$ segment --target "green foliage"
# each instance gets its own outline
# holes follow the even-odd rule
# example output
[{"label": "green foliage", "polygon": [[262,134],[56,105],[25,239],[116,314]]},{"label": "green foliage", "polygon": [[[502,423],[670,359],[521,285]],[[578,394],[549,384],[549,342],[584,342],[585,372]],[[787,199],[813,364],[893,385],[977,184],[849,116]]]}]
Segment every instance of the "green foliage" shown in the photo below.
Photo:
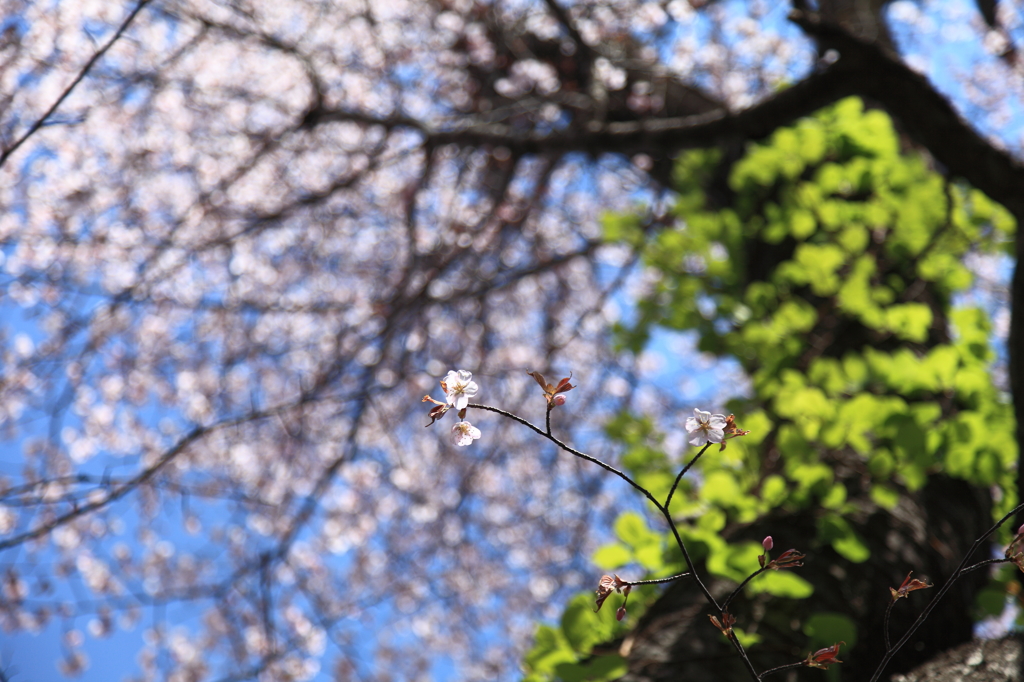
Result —
[{"label": "green foliage", "polygon": [[566,609],[557,628],[545,625],[538,626],[533,649],[524,658],[525,680],[529,682],[556,679],[572,682],[588,680],[611,680],[621,676],[626,671],[623,657],[613,654],[590,655],[594,645],[613,639],[625,627],[615,620],[615,606],[594,613],[594,600],[592,594],[581,594],[572,599]]},{"label": "green foliage", "polygon": [[[728,184],[735,194],[728,207],[713,208],[700,198],[718,159],[707,152],[690,153],[680,161],[680,226],[656,235],[645,259],[661,276],[657,292],[644,302],[648,312],[638,325],[698,330],[703,350],[738,358],[752,375],[755,396],[745,405],[764,406],[773,425],[772,438],[785,455],[780,471],[789,494],[783,502],[839,507],[829,464],[832,454],[845,448],[860,454],[872,479],[871,498],[888,507],[899,489],[916,490],[938,469],[981,485],[999,485],[1005,493],[997,513],[1013,504],[1012,465],[1017,455],[1011,438],[989,446],[992,424],[1012,424],[1008,403],[993,387],[989,373],[991,328],[983,311],[969,308],[949,311],[953,295],[971,284],[963,259],[969,250],[994,251],[1004,248],[1015,225],[1006,211],[973,189],[948,183],[915,156],[901,155],[897,136],[883,112],[864,112],[859,100],[847,99],[754,146],[732,168]],[[745,491],[708,472],[715,489],[702,494],[703,501],[737,518],[735,497]],[[860,557],[862,542],[829,540],[843,556]]]},{"label": "green foliage", "polygon": [[[1011,595],[1016,595],[1019,589],[1018,572],[1016,566],[1011,564],[999,566],[989,585],[978,593],[975,600],[976,616],[980,618],[999,616],[1005,609]],[[1018,624],[1021,619],[1018,615]]]},{"label": "green foliage", "polygon": [[839,641],[844,641],[848,647],[852,648],[857,643],[857,626],[848,616],[838,613],[823,612],[815,614],[808,618],[803,627],[803,631],[810,639],[810,648],[815,649],[827,646]]},{"label": "green foliage", "polygon": [[766,593],[780,598],[797,599],[803,599],[809,597],[813,592],[813,586],[807,581],[794,572],[788,571],[774,571],[765,573],[752,581],[749,589],[753,593]]},{"label": "green foliage", "polygon": [[[856,564],[870,559],[869,548],[847,517],[854,510],[895,508],[902,494],[918,490],[938,471],[998,491],[994,513],[1000,516],[1017,502],[1013,471],[1018,454],[1012,438],[993,439],[993,432],[1013,433],[1011,406],[990,380],[991,326],[983,310],[951,307],[954,296],[972,284],[964,259],[969,251],[994,252],[1008,249],[1015,224],[1009,213],[976,190],[947,182],[916,156],[901,154],[900,141],[886,115],[849,98],[750,147],[728,174],[728,206],[709,206],[707,188],[716,180],[721,154],[711,149],[683,154],[676,168],[678,225],[645,237],[635,216],[608,216],[604,222],[608,239],[645,247],[643,260],[659,277],[654,293],[638,302],[637,324],[619,330],[619,348],[641,352],[653,327],[698,331],[700,350],[738,359],[752,378],[753,395],[729,406],[752,435],[731,441],[727,450],[702,458],[698,476],[682,480],[671,507],[693,560],[711,576],[740,582],[757,569],[758,543],[723,538],[723,528],[752,522],[774,510],[819,509],[815,537],[806,540]],[[588,656],[595,643],[612,639],[617,631],[605,620],[593,625],[575,610],[594,603],[590,593],[572,601],[560,630],[542,626],[527,662],[528,679],[597,679],[622,661]],[[670,576],[688,568],[669,534],[627,511],[614,524],[617,541],[601,547],[592,558],[601,569],[640,568],[646,573],[629,579]],[[624,446],[623,467],[658,498],[663,499],[681,465],[666,456],[651,418],[623,412],[607,426],[607,435]],[[747,584],[747,595],[766,593],[774,599],[805,599],[814,589],[797,571],[768,571]],[[802,628],[816,646],[857,639],[856,625],[843,614],[817,613],[805,620]],[[990,613],[1004,602],[1005,589],[996,584],[979,600],[979,612]],[[630,617],[638,616],[657,591],[650,588],[630,597]],[[585,625],[601,635],[581,633]],[[767,465],[764,452],[776,453]]]},{"label": "green foliage", "polygon": [[850,523],[838,514],[833,513],[822,516],[819,520],[818,534],[821,539],[831,544],[838,554],[855,563],[860,563],[869,559],[869,551]]}]

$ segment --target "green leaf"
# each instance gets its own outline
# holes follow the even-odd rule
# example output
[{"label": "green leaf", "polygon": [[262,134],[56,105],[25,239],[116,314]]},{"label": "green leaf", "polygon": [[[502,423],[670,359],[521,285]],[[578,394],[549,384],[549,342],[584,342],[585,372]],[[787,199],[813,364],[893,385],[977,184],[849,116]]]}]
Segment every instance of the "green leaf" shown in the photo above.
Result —
[{"label": "green leaf", "polygon": [[1008,596],[1006,590],[1003,586],[993,586],[982,589],[977,595],[975,599],[975,604],[979,613],[979,618],[993,617],[1001,615],[1005,609],[1008,603]]},{"label": "green leaf", "polygon": [[649,529],[643,517],[635,512],[628,511],[619,515],[614,524],[614,530],[618,538],[631,548],[634,552],[647,545],[660,543],[660,536]]},{"label": "green leaf", "polygon": [[733,632],[744,648],[748,648],[759,643],[763,640],[762,636],[756,633],[749,633],[738,627],[734,627]]},{"label": "green leaf", "polygon": [[856,533],[852,533],[845,537],[836,539],[832,544],[833,548],[842,556],[855,563],[861,563],[867,560],[870,556],[870,551],[861,538]]},{"label": "green leaf", "polygon": [[589,653],[594,644],[604,641],[610,638],[614,630],[614,615],[609,619],[607,613],[613,613],[615,609],[609,609],[610,604],[606,604],[606,608],[599,612],[594,612],[594,598],[588,594],[580,594],[573,598],[564,612],[560,622],[565,638],[574,651],[584,654]]},{"label": "green leaf", "polygon": [[839,641],[844,641],[848,647],[853,648],[858,640],[856,623],[848,616],[841,613],[831,612],[820,612],[812,615],[804,622],[803,631],[811,640],[811,648],[815,648],[827,646]]},{"label": "green leaf", "polygon": [[584,663],[563,663],[555,666],[555,672],[558,678],[564,682],[589,682],[618,679],[628,672],[628,666],[626,661],[623,657],[613,654],[595,657]]},{"label": "green leaf", "polygon": [[929,327],[931,326],[933,317],[931,309],[923,304],[909,303],[890,306],[886,312],[886,325],[892,332],[901,338],[914,342],[922,342],[926,340]]},{"label": "green leaf", "polygon": [[764,502],[771,507],[777,506],[785,497],[787,493],[786,483],[782,476],[776,475],[770,475],[764,480],[761,490],[761,495]]},{"label": "green leaf", "polygon": [[709,503],[725,507],[733,507],[741,493],[741,489],[733,475],[725,471],[719,470],[711,472],[707,475],[700,491],[701,499]]},{"label": "green leaf", "polygon": [[620,544],[614,543],[604,545],[597,549],[592,556],[592,563],[598,567],[605,570],[613,570],[629,563],[633,560],[633,556],[629,549]]},{"label": "green leaf", "polygon": [[847,490],[845,485],[840,482],[836,482],[826,496],[821,499],[821,504],[824,508],[831,509],[839,509],[845,504],[847,497]]},{"label": "green leaf", "polygon": [[818,534],[822,541],[830,543],[835,551],[849,560],[856,563],[861,563],[870,557],[870,551],[866,545],[847,520],[837,514],[827,514],[818,520]]},{"label": "green leaf", "polygon": [[894,509],[899,502],[900,494],[895,490],[889,487],[878,484],[875,484],[870,491],[870,497],[874,502],[884,509],[890,510]]},{"label": "green leaf", "polygon": [[815,588],[807,581],[792,571],[800,569],[783,569],[776,571],[768,571],[756,578],[748,584],[748,589],[755,593],[766,593],[778,597],[793,599],[804,599],[812,595]]},{"label": "green leaf", "polygon": [[566,662],[573,662],[577,661],[577,656],[560,630],[546,625],[539,625],[535,635],[533,648],[524,657],[524,666],[528,672],[543,675],[552,673],[556,665]]},{"label": "green leaf", "polygon": [[640,548],[636,552],[636,561],[651,573],[659,573],[664,567],[663,557],[664,553],[660,542],[646,545]]},{"label": "green leaf", "polygon": [[746,542],[739,545],[730,545],[723,543],[715,548],[708,560],[707,567],[709,572],[739,582],[743,580],[758,568],[757,557],[763,551],[760,544],[752,542]]}]

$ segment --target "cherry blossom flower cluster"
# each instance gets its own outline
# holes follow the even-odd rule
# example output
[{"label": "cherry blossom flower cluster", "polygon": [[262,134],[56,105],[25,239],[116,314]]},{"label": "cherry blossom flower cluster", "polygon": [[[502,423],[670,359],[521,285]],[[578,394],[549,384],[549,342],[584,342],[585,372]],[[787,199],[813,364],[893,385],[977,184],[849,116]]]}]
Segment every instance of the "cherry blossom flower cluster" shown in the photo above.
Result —
[{"label": "cherry blossom flower cluster", "polygon": [[423,397],[423,402],[430,402],[436,404],[429,414],[431,420],[430,425],[442,417],[451,409],[457,410],[460,420],[451,429],[451,442],[458,446],[466,446],[480,438],[482,434],[480,430],[465,419],[466,413],[470,398],[474,397],[479,389],[478,385],[472,378],[472,373],[466,370],[450,370],[440,384],[445,394],[445,401],[439,401],[432,398],[428,395]]},{"label": "cherry blossom flower cluster", "polygon": [[[469,370],[450,370],[440,384],[446,399],[442,401],[432,398],[429,394],[423,397],[422,402],[429,402],[435,404],[429,413],[431,420],[429,426],[441,418],[450,410],[456,410],[460,421],[453,425],[450,438],[453,445],[466,446],[481,437],[481,431],[465,418],[470,406],[469,400],[477,394],[479,388]],[[556,384],[548,384],[542,373],[529,371],[528,373],[542,388],[547,405],[548,414],[554,408],[566,404],[566,393],[576,387],[571,384],[571,376],[560,379]]]},{"label": "cherry blossom flower cluster", "polygon": [[734,415],[725,416],[720,414],[714,414],[694,408],[694,416],[687,419],[685,423],[685,427],[690,436],[690,444],[697,447],[712,443],[721,444],[721,451],[726,448],[726,439],[746,435],[750,432],[736,428]]}]

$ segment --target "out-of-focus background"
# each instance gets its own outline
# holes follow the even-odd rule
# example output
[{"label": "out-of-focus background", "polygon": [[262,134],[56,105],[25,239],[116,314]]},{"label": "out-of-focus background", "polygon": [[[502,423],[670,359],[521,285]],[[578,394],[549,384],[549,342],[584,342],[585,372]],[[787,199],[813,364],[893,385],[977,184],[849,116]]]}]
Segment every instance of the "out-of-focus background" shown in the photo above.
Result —
[{"label": "out-of-focus background", "polygon": [[[873,565],[883,583],[942,553],[914,523],[871,536],[880,517],[925,521],[939,477],[979,492],[947,553],[956,557],[986,523],[1016,502],[1010,295],[1024,143],[1024,9],[1012,0],[898,0],[888,3],[618,0],[245,1],[153,0],[138,2],[3,0],[0,22],[0,668],[7,680],[378,680],[658,678],[678,670],[664,647],[657,671],[622,643],[643,640],[657,609],[677,610],[652,587],[621,625],[592,614],[587,597],[606,570],[657,578],[681,567],[656,520],[628,487],[497,414],[469,411],[482,437],[466,448],[450,442],[453,413],[428,429],[426,394],[445,400],[439,382],[451,369],[469,369],[481,389],[474,399],[543,424],[546,401],[527,370],[577,385],[552,413],[554,433],[659,489],[691,454],[684,422],[695,407],[729,414],[754,433],[700,467],[681,492],[679,514],[703,568],[718,581],[740,580],[764,520],[785,511],[796,542],[836,552],[830,565]],[[771,661],[853,629],[866,641],[870,618],[812,604],[823,588],[811,577],[751,591],[750,641]],[[966,589],[959,604],[960,638],[977,629],[999,636],[1017,616],[1007,575]],[[770,598],[808,603],[790,633],[773,639]],[[883,550],[891,533],[915,538],[905,556]]]}]

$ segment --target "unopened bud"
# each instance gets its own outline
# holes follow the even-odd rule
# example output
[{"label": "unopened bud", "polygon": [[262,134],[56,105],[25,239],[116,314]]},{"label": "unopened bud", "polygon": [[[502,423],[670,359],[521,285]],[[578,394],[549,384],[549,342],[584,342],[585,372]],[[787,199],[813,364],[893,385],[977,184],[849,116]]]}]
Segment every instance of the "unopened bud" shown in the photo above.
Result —
[{"label": "unopened bud", "polygon": [[552,403],[557,406],[561,406],[565,404],[567,398],[563,395],[559,394],[552,398]]},{"label": "unopened bud", "polygon": [[616,617],[617,621],[622,621],[626,617],[627,613],[625,606],[620,606],[616,613]]},{"label": "unopened bud", "polygon": [[766,536],[762,542],[762,545],[765,551],[771,551],[773,548],[773,539],[771,535]]}]

